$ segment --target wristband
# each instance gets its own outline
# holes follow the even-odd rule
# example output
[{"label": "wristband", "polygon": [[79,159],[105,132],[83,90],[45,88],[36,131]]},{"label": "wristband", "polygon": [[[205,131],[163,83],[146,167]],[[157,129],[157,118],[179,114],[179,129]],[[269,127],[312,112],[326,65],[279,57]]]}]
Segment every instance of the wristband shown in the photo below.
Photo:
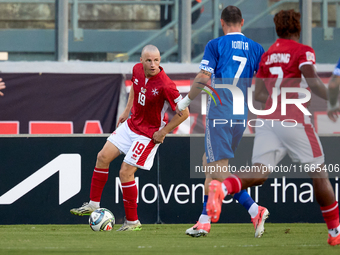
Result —
[{"label": "wristband", "polygon": [[333,111],[337,109],[339,109],[339,101],[337,101],[335,105],[332,106],[330,103],[330,101],[327,101],[327,110],[329,111]]},{"label": "wristband", "polygon": [[185,96],[187,97],[185,97],[180,101],[177,103],[178,110],[181,111],[182,111],[189,106],[192,100],[188,97],[188,95]]}]

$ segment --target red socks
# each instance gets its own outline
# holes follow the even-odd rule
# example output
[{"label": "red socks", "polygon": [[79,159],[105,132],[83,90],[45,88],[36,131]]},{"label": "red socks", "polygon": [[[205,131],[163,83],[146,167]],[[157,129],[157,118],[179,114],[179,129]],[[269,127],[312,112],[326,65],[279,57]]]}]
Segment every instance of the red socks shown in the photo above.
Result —
[{"label": "red socks", "polygon": [[138,192],[137,187],[135,181],[130,181],[132,182],[121,183],[122,187],[123,199],[125,212],[127,221],[134,221],[138,220],[137,209],[137,200]]},{"label": "red socks", "polygon": [[225,186],[228,194],[234,194],[240,192],[242,188],[242,183],[240,178],[233,174],[227,178],[222,182]]},{"label": "red socks", "polygon": [[[125,209],[126,219],[129,221],[134,221],[138,220],[137,209],[137,200],[138,192],[137,187],[135,181],[130,181],[132,182],[121,183],[122,187],[124,207]],[[103,190],[106,183],[108,179],[108,173],[109,169],[103,169],[95,168],[93,174],[91,184],[90,196],[90,200],[96,202],[100,202]]]},{"label": "red socks", "polygon": [[339,211],[338,202],[335,201],[332,205],[321,207],[321,211],[324,219],[327,225],[328,230],[329,229],[333,229],[338,227],[339,225]]},{"label": "red socks", "polygon": [[93,174],[91,184],[90,196],[90,200],[96,202],[100,202],[103,189],[108,179],[108,173],[109,169],[103,169],[95,168]]}]

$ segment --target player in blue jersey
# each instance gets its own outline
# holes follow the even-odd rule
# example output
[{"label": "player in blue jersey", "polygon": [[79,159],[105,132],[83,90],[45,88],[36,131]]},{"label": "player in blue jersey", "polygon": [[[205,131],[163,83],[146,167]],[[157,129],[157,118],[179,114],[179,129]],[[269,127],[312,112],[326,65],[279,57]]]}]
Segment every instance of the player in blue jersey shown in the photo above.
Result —
[{"label": "player in blue jersey", "polygon": [[[203,167],[210,167],[224,166],[228,167],[229,159],[234,158],[234,154],[246,127],[248,110],[247,101],[247,90],[251,85],[251,81],[254,74],[258,69],[259,63],[264,52],[262,46],[248,38],[241,33],[241,29],[244,23],[241,12],[236,6],[228,6],[222,11],[221,18],[221,23],[223,31],[225,35],[210,41],[206,44],[204,55],[200,65],[200,71],[197,75],[187,96],[177,104],[177,111],[180,115],[181,110],[186,108],[195,97],[200,93],[202,88],[211,80],[211,87],[214,87],[221,99],[222,105],[211,103],[211,98],[209,98],[207,107],[205,143],[205,153],[203,156]],[[261,237],[264,231],[264,223],[269,214],[267,209],[257,205],[245,190],[234,195],[235,199],[248,210],[255,229],[255,237]],[[206,173],[204,202],[202,213],[196,225],[186,230],[186,234],[193,236],[198,236],[205,235],[210,232],[211,223],[211,219],[207,214],[206,207],[209,191],[209,183],[214,179],[223,181],[223,176],[230,176],[229,171],[215,174]],[[240,103],[244,110],[243,114],[233,115],[233,94],[235,93],[234,101],[241,90],[245,99]],[[216,120],[224,120],[217,124]]]},{"label": "player in blue jersey", "polygon": [[328,90],[328,115],[330,119],[334,122],[338,119],[338,114],[340,111],[338,97],[340,82],[340,58],[339,60],[331,78],[329,83]]}]

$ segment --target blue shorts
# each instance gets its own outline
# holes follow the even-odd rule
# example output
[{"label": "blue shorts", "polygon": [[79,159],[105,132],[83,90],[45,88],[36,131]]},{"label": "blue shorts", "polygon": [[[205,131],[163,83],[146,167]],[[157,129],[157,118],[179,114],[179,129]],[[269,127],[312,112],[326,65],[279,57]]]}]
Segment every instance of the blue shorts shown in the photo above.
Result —
[{"label": "blue shorts", "polygon": [[[216,124],[214,128],[214,119],[208,119],[206,122],[205,145],[205,148],[207,163],[210,163],[218,160],[234,158],[234,154],[241,139],[247,124],[247,122],[243,120],[233,120],[233,125],[231,127],[231,123],[223,124]],[[235,125],[234,123],[239,123]]]}]

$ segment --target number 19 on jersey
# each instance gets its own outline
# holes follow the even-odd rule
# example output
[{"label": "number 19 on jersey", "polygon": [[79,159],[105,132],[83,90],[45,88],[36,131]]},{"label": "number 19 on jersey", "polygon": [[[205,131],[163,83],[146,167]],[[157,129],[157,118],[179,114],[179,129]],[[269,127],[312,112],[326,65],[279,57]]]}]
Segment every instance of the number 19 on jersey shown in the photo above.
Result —
[{"label": "number 19 on jersey", "polygon": [[145,106],[145,98],[146,98],[145,94],[144,94],[140,92],[139,91],[138,102],[138,103],[142,105],[143,106]]}]

